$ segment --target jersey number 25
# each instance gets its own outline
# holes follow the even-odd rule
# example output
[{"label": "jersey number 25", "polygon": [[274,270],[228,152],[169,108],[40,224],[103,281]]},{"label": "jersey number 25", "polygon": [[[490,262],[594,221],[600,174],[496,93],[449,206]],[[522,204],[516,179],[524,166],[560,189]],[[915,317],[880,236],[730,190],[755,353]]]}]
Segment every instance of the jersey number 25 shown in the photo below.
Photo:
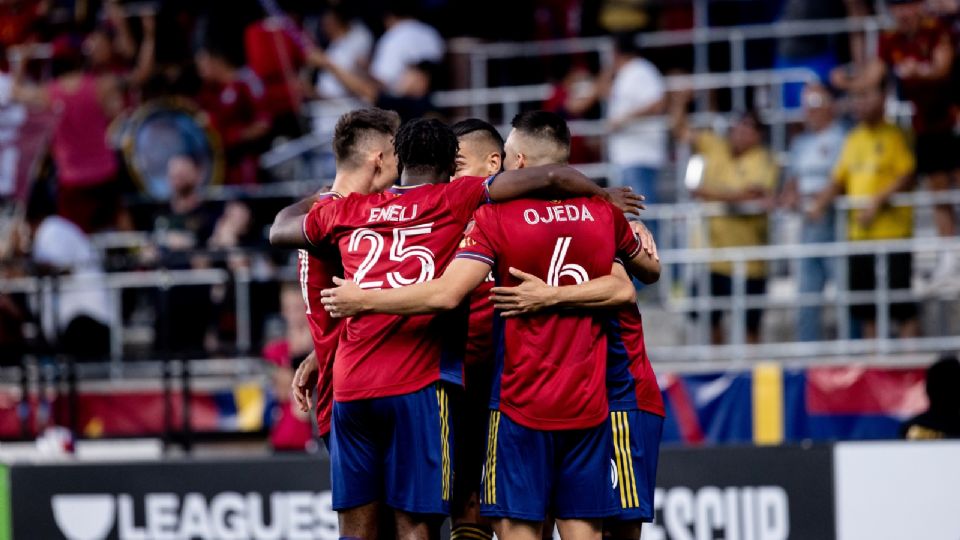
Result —
[{"label": "jersey number 25", "polygon": [[[407,244],[412,237],[429,234],[432,230],[432,223],[393,229],[393,236],[389,256],[390,261],[400,263],[412,257],[420,260],[420,274],[414,278],[408,278],[395,271],[388,272],[385,277],[389,287],[395,288],[431,280],[435,274],[435,256],[428,247]],[[359,252],[364,243],[368,244],[369,251],[355,272],[353,280],[362,288],[379,289],[384,285],[382,280],[368,281],[363,280],[381,258],[384,247],[384,239],[381,234],[371,229],[361,228],[352,232],[348,246],[348,252]]]}]

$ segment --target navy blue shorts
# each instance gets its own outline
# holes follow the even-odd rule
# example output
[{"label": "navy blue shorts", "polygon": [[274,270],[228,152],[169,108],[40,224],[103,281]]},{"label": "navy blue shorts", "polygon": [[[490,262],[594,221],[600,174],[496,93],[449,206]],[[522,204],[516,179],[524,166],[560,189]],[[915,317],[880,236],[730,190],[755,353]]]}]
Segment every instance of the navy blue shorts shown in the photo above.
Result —
[{"label": "navy blue shorts", "polygon": [[490,413],[487,456],[481,487],[481,516],[543,522],[548,512],[558,519],[591,519],[617,516],[619,508],[611,487],[612,474],[610,457],[613,453],[612,432],[608,420],[591,429],[556,431],[540,431],[521,426],[495,410]]},{"label": "navy blue shorts", "polygon": [[442,383],[436,383],[410,394],[382,398],[334,403],[330,443],[333,509],[339,511],[381,500],[394,509],[410,513],[448,515],[452,484],[452,453],[453,435],[450,422],[449,399]]},{"label": "navy blue shorts", "polygon": [[662,417],[643,411],[611,411],[611,430],[613,435],[614,493],[619,503],[618,520],[652,522],[654,514],[654,493],[663,421]]}]

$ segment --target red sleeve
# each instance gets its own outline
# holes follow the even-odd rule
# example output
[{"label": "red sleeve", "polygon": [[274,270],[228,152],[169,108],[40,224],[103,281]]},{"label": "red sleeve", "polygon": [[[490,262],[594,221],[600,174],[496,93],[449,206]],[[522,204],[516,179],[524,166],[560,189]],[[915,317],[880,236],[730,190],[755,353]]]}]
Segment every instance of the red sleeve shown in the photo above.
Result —
[{"label": "red sleeve", "polygon": [[629,261],[639,253],[642,247],[639,237],[632,230],[628,222],[622,212],[614,207],[610,208],[612,214],[613,220],[616,248],[616,256],[623,261]]},{"label": "red sleeve", "polygon": [[492,178],[474,177],[461,177],[450,182],[444,194],[449,208],[458,221],[467,222],[477,209],[490,201],[488,189],[488,185]]},{"label": "red sleeve", "polygon": [[494,210],[492,206],[486,206],[479,209],[473,214],[474,219],[468,224],[458,250],[455,257],[476,260],[494,266],[496,258],[497,247],[496,242],[497,231],[494,227],[495,220],[493,216]]},{"label": "red sleeve", "polygon": [[328,243],[329,238],[333,233],[341,205],[346,204],[346,199],[320,205],[315,203],[303,220],[303,233],[308,243],[315,247]]}]

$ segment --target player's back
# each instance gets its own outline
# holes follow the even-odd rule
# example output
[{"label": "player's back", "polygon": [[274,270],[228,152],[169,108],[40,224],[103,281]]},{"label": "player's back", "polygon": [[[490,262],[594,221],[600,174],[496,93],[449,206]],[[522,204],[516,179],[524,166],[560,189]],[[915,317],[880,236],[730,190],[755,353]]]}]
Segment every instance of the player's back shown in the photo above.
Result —
[{"label": "player's back", "polygon": [[[518,423],[534,429],[578,429],[598,425],[608,416],[604,384],[606,356],[606,340],[601,318],[588,311],[566,311],[497,321],[496,335],[500,375],[495,382],[493,403]],[[480,243],[491,247],[495,261],[495,275],[499,284],[510,287],[519,283],[508,271],[513,267],[538,276],[551,286],[576,284],[610,274],[615,257],[621,251],[633,252],[635,239],[621,214],[606,202],[596,198],[577,198],[564,201],[523,200],[487,206],[475,212],[476,226],[462,243],[461,256],[469,254],[473,244],[483,253]]]},{"label": "player's back", "polygon": [[[486,200],[486,179],[470,177],[443,184],[431,184],[391,190],[385,193],[365,196],[352,195],[316,214],[311,213],[306,223],[307,238],[332,238],[338,245],[343,261],[345,279],[353,280],[362,288],[395,288],[431,280],[440,275],[453,256],[472,211]],[[334,365],[335,398],[344,401],[404,394],[418,390],[440,378],[444,342],[458,336],[462,348],[465,330],[465,319],[442,314],[405,317],[390,315],[370,314],[350,318],[345,324]],[[445,371],[447,381],[459,382],[460,368],[458,357],[455,365]]]}]

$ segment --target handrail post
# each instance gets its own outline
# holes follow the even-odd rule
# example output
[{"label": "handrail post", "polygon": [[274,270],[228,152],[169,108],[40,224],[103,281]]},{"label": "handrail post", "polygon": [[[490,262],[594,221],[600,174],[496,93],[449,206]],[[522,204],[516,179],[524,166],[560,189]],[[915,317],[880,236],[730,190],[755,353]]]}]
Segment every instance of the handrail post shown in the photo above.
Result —
[{"label": "handrail post", "polygon": [[[709,56],[708,43],[698,34],[708,27],[709,22],[708,15],[708,0],[694,0],[693,6],[694,26],[694,73],[697,74],[709,72]],[[698,91],[696,94],[696,111],[703,111],[708,110],[709,103],[708,94],[704,91]]]},{"label": "handrail post", "polygon": [[884,353],[889,349],[890,319],[889,306],[890,308],[889,274],[889,260],[890,252],[882,248],[875,256],[875,284],[874,297],[877,314],[877,325],[876,330],[877,350]]},{"label": "handrail post", "polygon": [[[487,88],[488,84],[486,71],[487,67],[487,62],[485,52],[475,50],[470,52],[470,58],[471,84],[473,88]],[[488,106],[484,104],[475,103],[471,105],[471,115],[480,118],[487,118]]]},{"label": "handrail post", "polygon": [[236,306],[236,346],[238,354],[245,354],[249,353],[251,346],[251,335],[252,319],[250,297],[251,278],[249,270],[243,266],[235,270],[234,275],[234,279]]},{"label": "handrail post", "polygon": [[731,311],[730,338],[729,343],[735,346],[738,351],[738,359],[742,359],[742,355],[743,346],[746,342],[746,297],[747,293],[746,286],[747,274],[746,261],[740,259],[733,262],[733,271],[731,293],[731,298],[732,302]]},{"label": "handrail post", "polygon": [[[836,311],[839,341],[845,342],[850,339],[852,325],[848,292],[849,292],[849,257],[840,254],[835,267]],[[844,241],[847,237],[847,211],[843,209],[841,205],[837,203],[831,211],[835,211],[835,242]]]},{"label": "handrail post", "polygon": [[[729,39],[731,68],[733,72],[738,73],[745,71],[745,37],[742,31],[736,30],[730,33]],[[747,108],[745,87],[741,84],[735,84],[732,89],[733,93],[733,106],[735,111],[745,111]]]}]

